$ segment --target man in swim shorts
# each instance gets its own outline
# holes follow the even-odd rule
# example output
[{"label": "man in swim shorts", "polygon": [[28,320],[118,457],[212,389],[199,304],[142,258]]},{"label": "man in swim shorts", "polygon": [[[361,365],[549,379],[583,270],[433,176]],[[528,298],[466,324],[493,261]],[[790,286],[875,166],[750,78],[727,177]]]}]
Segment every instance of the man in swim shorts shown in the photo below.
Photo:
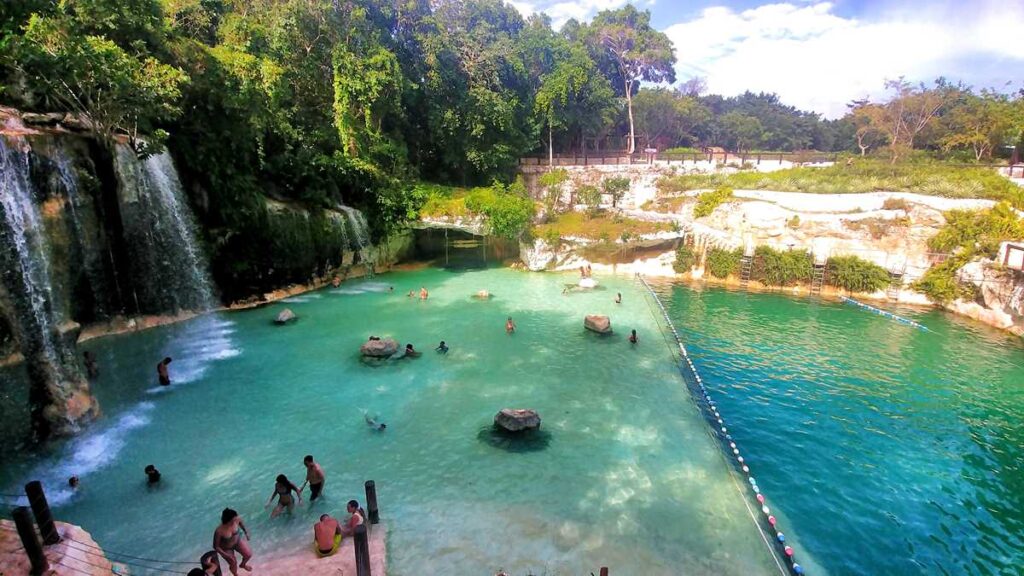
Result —
[{"label": "man in swim shorts", "polygon": [[310,488],[310,493],[309,502],[311,503],[321,495],[325,480],[325,475],[320,465],[315,462],[312,455],[306,455],[303,461],[307,471],[306,480],[299,491],[301,495],[302,490],[308,484]]},{"label": "man in swim shorts", "polygon": [[320,556],[327,556],[336,552],[340,544],[342,537],[341,527],[338,521],[327,514],[322,514],[319,521],[314,526],[314,538],[317,550]]},{"label": "man in swim shorts", "polygon": [[172,357],[165,357],[157,366],[158,377],[160,385],[166,386],[172,384],[169,375],[168,366],[172,361]]}]

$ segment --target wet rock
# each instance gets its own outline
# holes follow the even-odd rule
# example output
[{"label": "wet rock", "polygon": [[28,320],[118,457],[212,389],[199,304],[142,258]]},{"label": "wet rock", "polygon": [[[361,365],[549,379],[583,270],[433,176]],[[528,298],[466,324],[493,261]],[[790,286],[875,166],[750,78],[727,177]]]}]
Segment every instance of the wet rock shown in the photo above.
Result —
[{"label": "wet rock", "polygon": [[275,323],[279,325],[283,325],[293,321],[297,320],[297,316],[290,309],[286,308],[279,313],[275,319]]},{"label": "wet rock", "polygon": [[612,333],[612,329],[609,317],[602,315],[587,315],[584,321],[584,325],[587,330],[602,334],[608,334]]},{"label": "wet rock", "polygon": [[40,113],[24,112],[21,117],[23,122],[28,125],[33,125],[50,126],[55,125],[63,120],[66,114],[62,112],[48,113]]},{"label": "wet rock", "polygon": [[364,356],[375,358],[384,358],[392,356],[398,351],[399,345],[393,338],[385,338],[384,339],[370,340],[364,343],[360,349],[360,353]]},{"label": "wet rock", "polygon": [[514,409],[504,408],[497,413],[494,418],[494,424],[499,427],[507,431],[512,432],[535,429],[539,428],[541,423],[541,418],[535,410],[529,409]]}]

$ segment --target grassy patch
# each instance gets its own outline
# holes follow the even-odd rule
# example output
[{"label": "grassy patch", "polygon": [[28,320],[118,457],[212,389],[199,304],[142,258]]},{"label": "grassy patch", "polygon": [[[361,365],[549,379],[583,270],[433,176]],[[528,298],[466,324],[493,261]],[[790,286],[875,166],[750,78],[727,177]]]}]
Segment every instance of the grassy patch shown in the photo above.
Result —
[{"label": "grassy patch", "polygon": [[720,187],[715,190],[700,194],[697,200],[697,204],[694,209],[694,218],[700,218],[710,215],[714,209],[723,203],[729,201],[733,196],[733,190],[728,187]]},{"label": "grassy patch", "polygon": [[469,215],[469,211],[466,207],[465,200],[468,191],[464,189],[434,184],[421,183],[416,186],[418,192],[422,192],[426,200],[420,211],[421,218],[440,218],[444,217],[459,218]]},{"label": "grassy patch", "polygon": [[1024,209],[1024,188],[1017,186],[990,169],[958,166],[934,162],[907,163],[892,165],[883,161],[863,159],[848,165],[839,164],[823,168],[793,168],[769,173],[743,172],[732,174],[685,175],[663,178],[658,182],[659,190],[666,195],[698,189],[716,188],[726,186],[736,189],[753,189],[815,193],[860,193],[878,191],[907,192],[951,198],[979,198],[1010,202],[1015,208]]},{"label": "grassy patch", "polygon": [[559,215],[552,221],[535,227],[533,233],[535,237],[547,238],[560,237],[580,237],[594,240],[613,241],[620,240],[627,241],[641,235],[671,230],[671,226],[666,223],[642,221],[607,213],[601,213],[589,218],[581,212],[569,212]]},{"label": "grassy patch", "polygon": [[515,238],[528,226],[533,217],[535,209],[534,202],[527,197],[525,188],[520,181],[506,187],[499,183],[486,187],[464,189],[431,184],[419,184],[418,189],[427,197],[420,211],[420,218],[458,218],[470,216],[480,216],[485,217],[490,234],[507,238]]}]

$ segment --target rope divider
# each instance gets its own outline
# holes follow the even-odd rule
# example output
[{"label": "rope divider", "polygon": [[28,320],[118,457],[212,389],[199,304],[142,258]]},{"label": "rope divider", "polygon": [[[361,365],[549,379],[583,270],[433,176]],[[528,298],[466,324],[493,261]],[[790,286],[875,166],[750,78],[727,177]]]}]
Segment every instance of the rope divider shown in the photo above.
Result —
[{"label": "rope divider", "polygon": [[[751,490],[761,507],[762,517],[767,523],[771,531],[775,532],[775,548],[771,553],[778,565],[778,551],[785,558],[791,574],[800,576],[806,573],[802,565],[796,562],[793,548],[786,544],[786,536],[777,525],[777,521],[766,502],[766,497],[762,494],[757,482],[728,429],[716,403],[710,395],[665,307],[650,285],[641,274],[636,275],[657,305],[678,347],[680,362],[680,373],[689,390],[692,383],[699,391],[699,395],[695,398],[711,425],[714,435],[724,446],[728,446],[728,453],[733,457],[747,479]],[[763,533],[762,526],[750,508],[747,498],[742,498],[767,545],[768,540]],[[786,573],[780,564],[780,571]]]},{"label": "rope divider", "polygon": [[917,322],[858,301],[848,297],[843,296],[839,298],[844,302],[855,305],[861,308],[891,319],[901,323],[909,325],[925,331],[930,331],[927,327]]}]

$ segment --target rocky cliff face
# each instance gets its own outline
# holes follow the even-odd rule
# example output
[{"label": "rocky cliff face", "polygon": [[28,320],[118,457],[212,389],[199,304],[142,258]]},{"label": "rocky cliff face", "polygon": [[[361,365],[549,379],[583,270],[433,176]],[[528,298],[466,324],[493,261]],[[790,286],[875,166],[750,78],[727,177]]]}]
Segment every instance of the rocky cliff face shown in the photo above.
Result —
[{"label": "rocky cliff face", "polygon": [[955,301],[947,306],[950,310],[1005,330],[1020,336],[1024,336],[1024,272],[1008,269],[988,259],[971,262],[960,269],[960,279],[977,287],[977,298],[973,301]]}]

